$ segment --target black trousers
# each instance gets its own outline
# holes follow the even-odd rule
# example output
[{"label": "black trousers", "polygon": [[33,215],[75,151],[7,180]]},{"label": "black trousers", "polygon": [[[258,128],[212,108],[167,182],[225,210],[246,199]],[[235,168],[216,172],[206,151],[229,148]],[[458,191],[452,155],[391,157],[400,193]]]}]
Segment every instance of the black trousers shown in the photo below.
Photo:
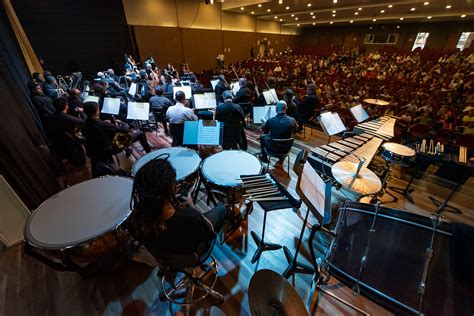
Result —
[{"label": "black trousers", "polygon": [[139,141],[142,146],[147,153],[151,151],[150,145],[148,143],[145,132],[138,130],[131,130],[133,131],[129,131],[129,133],[132,138],[132,142],[134,142]]},{"label": "black trousers", "polygon": [[269,147],[270,141],[270,136],[266,134],[262,134],[260,138],[261,151],[261,155],[263,159],[268,159],[267,153],[266,149]]},{"label": "black trousers", "polygon": [[219,233],[222,228],[225,219],[228,215],[228,211],[226,207],[224,205],[220,205],[215,207],[202,215],[209,221],[213,228],[214,233]]}]

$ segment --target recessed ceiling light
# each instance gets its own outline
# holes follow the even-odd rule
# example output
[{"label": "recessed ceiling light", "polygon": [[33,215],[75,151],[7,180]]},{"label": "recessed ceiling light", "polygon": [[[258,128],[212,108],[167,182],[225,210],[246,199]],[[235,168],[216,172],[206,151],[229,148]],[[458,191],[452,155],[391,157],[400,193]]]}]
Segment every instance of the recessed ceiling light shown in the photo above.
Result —
[{"label": "recessed ceiling light", "polygon": [[431,19],[433,17],[429,16],[428,15],[427,19]]},{"label": "recessed ceiling light", "polygon": [[271,9],[267,9],[267,12],[271,12]]},{"label": "recessed ceiling light", "polygon": [[353,14],[357,15],[360,13],[356,12]]},{"label": "recessed ceiling light", "polygon": [[291,14],[291,17],[294,17],[294,14]]},{"label": "recessed ceiling light", "polygon": [[374,19],[371,21],[375,22],[378,20]]},{"label": "recessed ceiling light", "polygon": [[385,11],[386,10],[381,10],[380,13],[384,13]]},{"label": "recessed ceiling light", "polygon": [[282,4],[283,2],[283,0],[279,0],[279,2],[277,3]]},{"label": "recessed ceiling light", "polygon": [[353,23],[355,21],[351,20],[350,19],[350,23]]},{"label": "recessed ceiling light", "polygon": [[415,11],[416,9],[414,7],[409,10],[411,11]]},{"label": "recessed ceiling light", "polygon": [[331,21],[330,24],[333,24],[333,21]]},{"label": "recessed ceiling light", "polygon": [[262,7],[262,4],[258,4],[258,7]]},{"label": "recessed ceiling light", "polygon": [[401,27],[399,25],[395,28],[399,29]]},{"label": "recessed ceiling light", "polygon": [[404,20],[403,16],[402,18],[401,16],[400,20]]},{"label": "recessed ceiling light", "polygon": [[288,6],[287,5],[286,10],[289,10],[291,8]]},{"label": "recessed ceiling light", "polygon": [[466,14],[464,14],[460,16],[462,17],[460,18],[465,18],[466,16]]},{"label": "recessed ceiling light", "polygon": [[242,10],[244,10],[244,7],[239,8]]},{"label": "recessed ceiling light", "polygon": [[301,24],[297,24],[298,28],[300,25]]},{"label": "recessed ceiling light", "polygon": [[333,0],[333,4],[337,4],[337,0]]},{"label": "recessed ceiling light", "polygon": [[312,13],[311,11],[310,15],[314,15],[313,11]]},{"label": "recessed ceiling light", "polygon": [[336,13],[336,10],[333,10],[332,13]]},{"label": "recessed ceiling light", "polygon": [[254,10],[253,12],[252,10],[251,14],[255,14]]},{"label": "recessed ceiling light", "polygon": [[446,9],[450,9],[452,6],[450,5],[446,5]]},{"label": "recessed ceiling light", "polygon": [[357,9],[360,11],[363,9],[360,7]]},{"label": "recessed ceiling light", "polygon": [[278,20],[281,22],[284,20],[282,19]]},{"label": "recessed ceiling light", "polygon": [[295,17],[295,20],[298,20],[298,17]]},{"label": "recessed ceiling light", "polygon": [[275,19],[279,18],[277,17],[279,16],[274,16]]},{"label": "recessed ceiling light", "polygon": [[332,17],[336,17],[336,14],[332,14]]},{"label": "recessed ceiling light", "polygon": [[308,3],[307,6],[310,7],[311,7],[311,3]]},{"label": "recessed ceiling light", "polygon": [[429,2],[424,2],[424,5],[429,5]]},{"label": "recessed ceiling light", "polygon": [[313,22],[312,24],[315,25],[317,24]]},{"label": "recessed ceiling light", "polygon": [[312,16],[313,19],[317,18],[315,17],[317,16]]},{"label": "recessed ceiling light", "polygon": [[388,8],[392,8],[394,6],[390,4],[389,6],[388,4]]}]

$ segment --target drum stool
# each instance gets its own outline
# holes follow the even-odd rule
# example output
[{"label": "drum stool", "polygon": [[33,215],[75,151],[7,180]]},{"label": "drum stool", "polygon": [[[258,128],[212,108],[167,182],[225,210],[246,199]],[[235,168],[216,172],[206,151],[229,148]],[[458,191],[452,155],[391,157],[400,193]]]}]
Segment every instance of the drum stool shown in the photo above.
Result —
[{"label": "drum stool", "polygon": [[217,281],[218,271],[218,265],[216,260],[211,254],[215,241],[212,241],[204,251],[200,254],[196,253],[186,254],[164,254],[160,253],[156,258],[162,266],[156,274],[160,277],[163,291],[160,295],[160,300],[167,300],[174,304],[182,306],[186,308],[188,314],[191,306],[201,301],[209,295],[217,299],[220,304],[225,300],[223,295],[214,290]]}]

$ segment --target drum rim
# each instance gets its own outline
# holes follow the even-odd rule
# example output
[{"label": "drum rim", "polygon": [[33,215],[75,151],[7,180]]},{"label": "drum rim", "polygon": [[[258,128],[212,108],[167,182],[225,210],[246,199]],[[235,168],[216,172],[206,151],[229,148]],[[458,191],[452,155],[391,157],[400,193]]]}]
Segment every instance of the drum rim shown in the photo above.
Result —
[{"label": "drum rim", "polygon": [[263,166],[261,162],[258,158],[244,150],[225,150],[223,151],[207,157],[203,160],[202,161],[200,168],[201,175],[203,176],[206,181],[215,185],[223,187],[233,188],[241,186],[241,182],[234,185],[225,184],[219,183],[209,179],[206,175],[204,171],[204,166],[206,161],[210,158],[214,156],[218,155],[222,153],[235,152],[248,154],[256,159],[260,165],[260,170],[258,174],[260,174],[263,170]]},{"label": "drum rim", "polygon": [[[386,143],[382,144],[382,148],[387,151],[394,155],[396,155],[407,158],[416,156],[416,151],[412,148],[405,145],[393,142],[384,142]],[[398,153],[394,152],[386,147],[387,145],[391,146],[392,145],[402,146],[402,147],[410,149],[412,153],[412,155],[405,155]]]},{"label": "drum rim", "polygon": [[64,250],[76,247],[85,244],[103,236],[107,233],[109,233],[115,230],[120,226],[130,217],[133,210],[129,209],[125,217],[113,226],[91,237],[84,238],[73,243],[51,245],[42,242],[33,237],[30,231],[30,226],[31,222],[36,214],[43,205],[49,200],[53,197],[65,191],[90,181],[106,178],[122,178],[133,182],[133,179],[123,176],[113,176],[108,175],[100,177],[81,182],[64,189],[58,192],[51,196],[40,204],[29,216],[25,224],[23,231],[25,242],[34,247],[39,249],[48,250]]},{"label": "drum rim", "polygon": [[[166,147],[155,150],[141,157],[137,160],[135,162],[132,167],[131,173],[134,178],[136,174],[134,171],[134,166],[141,160],[146,156],[149,154],[158,152],[159,151],[169,149],[184,149],[188,151],[192,151],[198,157],[199,161],[197,165],[190,174],[187,175],[181,178],[176,179],[177,181],[181,181],[185,179],[199,170],[202,160],[197,151],[183,146],[173,146],[169,147]],[[137,173],[139,169],[138,168]]]}]

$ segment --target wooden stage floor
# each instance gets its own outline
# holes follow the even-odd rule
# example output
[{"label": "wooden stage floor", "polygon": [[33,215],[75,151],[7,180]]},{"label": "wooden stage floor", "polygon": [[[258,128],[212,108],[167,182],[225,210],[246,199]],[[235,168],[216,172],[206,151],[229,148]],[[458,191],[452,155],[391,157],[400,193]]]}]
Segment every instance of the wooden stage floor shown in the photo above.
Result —
[{"label": "wooden stage floor", "polygon": [[[0,315],[181,315],[183,310],[159,300],[160,287],[158,278],[156,274],[157,270],[141,263],[129,263],[103,276],[95,278],[83,278],[74,272],[58,272],[29,257],[23,250],[22,246],[18,245],[0,252]],[[219,277],[217,289],[225,295],[225,302],[218,306],[225,315],[250,315],[247,293],[250,279],[255,272],[261,269],[270,269],[282,274],[287,265],[283,250],[265,252],[255,265],[250,261],[257,247],[251,238],[247,238],[247,232],[251,230],[261,233],[263,217],[263,212],[257,205],[241,229],[235,233],[230,240],[222,245],[217,244],[213,253],[219,263]],[[267,221],[267,229],[266,240],[285,245],[294,253],[296,241],[301,228],[305,206],[303,206],[298,214],[290,210],[270,212]],[[415,205],[402,198],[389,206],[406,210],[410,212],[427,215],[434,211],[435,207],[428,198],[428,193],[442,200],[449,192],[449,184],[429,174],[421,180],[416,180],[413,184]],[[461,215],[445,213],[447,219],[474,225],[474,209],[472,205],[474,193],[474,185],[472,178],[453,197],[452,204],[464,211]],[[332,276],[327,289],[373,315],[391,315],[388,311],[362,296],[353,296],[351,290]],[[296,135],[296,141],[291,153],[291,165],[293,165],[297,153],[304,147],[323,145],[327,139],[320,131],[307,129],[305,140],[302,134]],[[321,293],[318,304],[317,315],[355,315],[356,313],[328,296]],[[287,163],[279,164],[271,163],[270,172],[289,188],[290,192],[295,192],[296,176],[291,169],[287,174]],[[311,276],[298,274],[290,279],[302,299],[306,301],[310,288]],[[73,184],[88,178],[88,170],[73,169],[60,180],[65,184]],[[160,132],[157,138],[154,133],[149,133],[149,142],[158,147],[166,147],[171,139]],[[258,132],[248,131],[249,152],[255,154],[259,152]],[[196,315],[209,315],[212,301],[205,301],[192,312]],[[309,264],[309,256],[307,241],[310,230],[306,229],[301,258]],[[327,245],[327,239],[321,235],[314,246],[320,256]],[[391,185],[404,186],[407,182],[408,174],[395,173],[399,178],[391,181]],[[133,162],[122,157],[121,167],[130,167]],[[204,212],[209,208],[201,201],[197,207]],[[336,202],[341,200],[341,195],[334,191],[333,197]],[[311,214],[308,227],[317,221]]]}]

